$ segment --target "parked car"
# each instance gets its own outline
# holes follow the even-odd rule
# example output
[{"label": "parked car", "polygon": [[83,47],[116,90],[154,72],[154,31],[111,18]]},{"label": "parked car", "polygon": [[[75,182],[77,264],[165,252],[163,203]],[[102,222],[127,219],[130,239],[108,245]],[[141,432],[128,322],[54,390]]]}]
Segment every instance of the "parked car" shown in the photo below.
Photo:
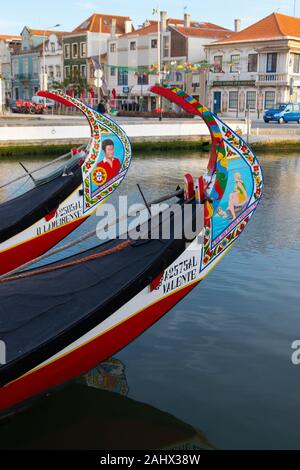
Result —
[{"label": "parked car", "polygon": [[280,124],[290,122],[298,122],[300,125],[300,103],[279,103],[274,105],[271,109],[266,110],[263,117],[264,121],[267,123],[271,121],[276,121]]},{"label": "parked car", "polygon": [[14,100],[10,99],[8,103],[8,105],[12,112],[15,113],[19,112],[19,110],[16,103],[16,100]]},{"label": "parked car", "polygon": [[10,100],[9,106],[10,106],[11,111],[15,113],[34,114],[41,114],[44,112],[45,108],[44,104],[37,104],[29,100],[25,100],[20,99],[16,100]]},{"label": "parked car", "polygon": [[47,108],[53,108],[55,103],[54,102],[54,101],[47,98],[45,98],[41,96],[34,95],[32,98],[32,102],[38,105],[42,104],[43,105],[45,104]]}]

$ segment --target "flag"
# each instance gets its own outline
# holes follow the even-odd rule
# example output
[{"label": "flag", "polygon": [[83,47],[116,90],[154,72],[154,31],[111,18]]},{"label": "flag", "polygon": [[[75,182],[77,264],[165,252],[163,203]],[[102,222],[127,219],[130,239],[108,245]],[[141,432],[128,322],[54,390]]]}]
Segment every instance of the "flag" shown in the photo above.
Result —
[{"label": "flag", "polygon": [[159,12],[158,8],[153,8],[152,13],[152,15],[156,14],[160,13]]}]

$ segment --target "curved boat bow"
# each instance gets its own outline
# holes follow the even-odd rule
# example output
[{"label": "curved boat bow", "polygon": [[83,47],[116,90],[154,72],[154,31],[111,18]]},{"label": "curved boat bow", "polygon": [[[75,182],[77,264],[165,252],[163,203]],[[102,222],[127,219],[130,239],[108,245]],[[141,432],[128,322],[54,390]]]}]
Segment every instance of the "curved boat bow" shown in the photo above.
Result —
[{"label": "curved boat bow", "polygon": [[[188,111],[203,117],[211,132],[213,144],[207,172],[202,179],[198,178],[198,196],[194,197],[192,175],[186,175],[185,204],[181,200],[175,205],[180,212],[188,207],[193,209],[183,219],[182,237],[177,237],[173,231],[169,238],[152,238],[143,243],[117,239],[43,268],[36,268],[0,281],[0,338],[5,342],[7,349],[7,362],[0,367],[0,411],[4,412],[30,398],[88,371],[126,345],[159,319],[197,285],[229,250],[242,232],[256,208],[262,195],[263,182],[261,168],[256,157],[242,138],[195,100],[178,88],[168,89],[153,86],[152,91],[176,103]],[[191,241],[185,238],[185,228],[190,226],[199,211],[201,202],[205,205],[203,226],[196,232]],[[172,205],[170,213],[176,213]],[[164,217],[169,216],[166,209]]]},{"label": "curved boat bow", "polygon": [[[30,191],[0,205],[0,275],[10,272],[45,253],[68,235],[92,214],[101,203],[120,185],[126,174],[131,161],[131,148],[129,140],[125,133],[114,121],[92,109],[78,100],[59,91],[48,92],[40,91],[38,95],[52,99],[65,105],[75,107],[85,115],[91,128],[91,137],[85,151],[83,149],[61,168],[60,172],[42,181]],[[113,146],[115,154],[113,171],[103,164],[103,157],[106,143]]]}]

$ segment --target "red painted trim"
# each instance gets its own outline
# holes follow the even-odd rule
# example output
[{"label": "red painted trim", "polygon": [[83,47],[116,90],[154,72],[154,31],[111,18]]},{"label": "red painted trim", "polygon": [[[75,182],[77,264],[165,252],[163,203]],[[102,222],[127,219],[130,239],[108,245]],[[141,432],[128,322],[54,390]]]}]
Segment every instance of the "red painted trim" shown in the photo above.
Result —
[{"label": "red painted trim", "polygon": [[192,114],[201,116],[203,120],[207,126],[209,130],[211,137],[212,144],[211,145],[211,155],[208,164],[208,170],[212,172],[214,171],[217,157],[216,150],[216,145],[217,143],[215,135],[211,128],[209,124],[206,120],[204,116],[195,106],[200,104],[197,100],[195,104],[191,104],[184,100],[183,98],[167,88],[159,86],[152,86],[148,88],[151,92],[162,96],[170,101],[175,103],[182,108],[188,112]]},{"label": "red painted trim", "polygon": [[69,107],[75,106],[75,105],[69,102],[69,101],[58,95],[57,94],[46,91],[38,91],[36,94],[43,97],[48,98],[61,103]]},{"label": "red painted trim", "polygon": [[125,346],[153,324],[194,288],[198,284],[196,283],[176,292],[148,307],[143,310],[122,323],[86,344],[57,360],[7,385],[0,389],[0,410],[5,410],[33,396],[46,391],[61,383],[72,379],[90,370]]},{"label": "red painted trim", "polygon": [[184,200],[187,201],[193,198],[194,196],[194,182],[193,177],[190,173],[186,173],[184,176]]},{"label": "red painted trim", "polygon": [[86,217],[75,221],[68,224],[24,242],[17,245],[0,253],[0,275],[7,273],[42,255],[68,235],[82,223],[85,221]]}]

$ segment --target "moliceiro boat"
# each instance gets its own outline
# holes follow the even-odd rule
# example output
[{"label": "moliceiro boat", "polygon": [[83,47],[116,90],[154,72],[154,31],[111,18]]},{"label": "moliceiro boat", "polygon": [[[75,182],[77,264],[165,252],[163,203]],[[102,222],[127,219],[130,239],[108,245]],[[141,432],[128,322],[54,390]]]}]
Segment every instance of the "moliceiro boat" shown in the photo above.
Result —
[{"label": "moliceiro boat", "polygon": [[[121,349],[154,323],[202,281],[207,275],[229,251],[245,228],[256,209],[262,195],[263,183],[262,170],[256,157],[244,140],[207,109],[179,88],[152,87],[151,91],[175,103],[192,114],[201,116],[209,128],[212,140],[211,153],[206,174],[201,176],[186,174],[184,180],[184,191],[176,191],[176,204],[165,210],[162,215],[150,216],[140,227],[142,233],[148,233],[150,222],[160,229],[166,218],[180,220],[180,224],[171,224],[170,237],[134,239],[129,232],[126,239],[113,239],[80,253],[42,267],[26,270],[0,279],[0,338],[6,349],[5,359],[0,368],[0,411],[5,414],[31,398],[70,380],[89,370]],[[191,240],[186,237],[188,227],[196,224],[200,212],[202,220]]]},{"label": "moliceiro boat", "polygon": [[[0,209],[0,275],[10,272],[45,253],[68,235],[90,216],[103,201],[120,185],[126,174],[131,161],[131,148],[129,140],[125,133],[114,121],[92,109],[78,100],[59,91],[48,92],[40,91],[37,95],[52,99],[66,106],[74,106],[84,114],[88,121],[91,131],[91,137],[87,146],[75,149],[68,155],[59,158],[55,162],[63,161],[60,167],[41,179],[34,178],[36,170],[1,186],[5,187],[29,177],[34,181],[34,188],[1,204]],[[113,167],[105,165],[106,154],[112,150],[115,155]],[[45,167],[52,166],[48,163]]]}]

